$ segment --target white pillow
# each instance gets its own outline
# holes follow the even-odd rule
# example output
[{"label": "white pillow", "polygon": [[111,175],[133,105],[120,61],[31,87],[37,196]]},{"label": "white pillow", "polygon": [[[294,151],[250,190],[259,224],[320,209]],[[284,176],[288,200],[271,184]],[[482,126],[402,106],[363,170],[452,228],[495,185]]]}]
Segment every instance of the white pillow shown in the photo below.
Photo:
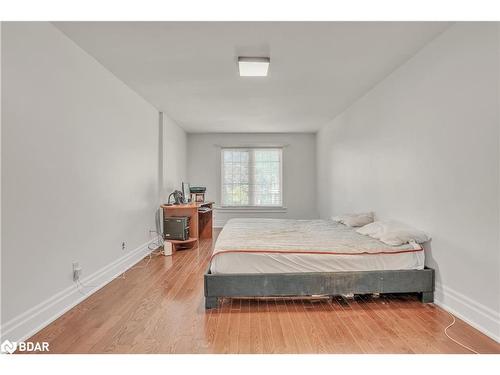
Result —
[{"label": "white pillow", "polygon": [[377,222],[373,222],[363,226],[362,227],[357,229],[356,232],[363,235],[367,235],[374,238],[379,238],[383,230],[382,222],[378,221]]},{"label": "white pillow", "polygon": [[383,235],[379,240],[391,246],[398,246],[412,242],[418,243],[420,244],[428,241],[430,238],[427,234],[421,231],[414,229],[408,230],[400,230],[391,232]]},{"label": "white pillow", "polygon": [[374,218],[373,219],[373,214],[370,215],[366,214],[362,214],[364,215],[359,215],[348,217],[344,219],[343,224],[344,224],[351,227],[361,227],[373,222]]},{"label": "white pillow", "polygon": [[340,216],[332,217],[332,220],[343,224],[352,227],[360,227],[373,222],[374,218],[374,212],[367,212],[369,213],[349,214],[342,215]]},{"label": "white pillow", "polygon": [[380,221],[368,225],[357,230],[358,233],[368,235],[373,238],[375,238],[391,246],[399,246],[410,242],[423,243],[429,241],[431,238],[424,232],[411,227],[403,223],[395,221]]}]

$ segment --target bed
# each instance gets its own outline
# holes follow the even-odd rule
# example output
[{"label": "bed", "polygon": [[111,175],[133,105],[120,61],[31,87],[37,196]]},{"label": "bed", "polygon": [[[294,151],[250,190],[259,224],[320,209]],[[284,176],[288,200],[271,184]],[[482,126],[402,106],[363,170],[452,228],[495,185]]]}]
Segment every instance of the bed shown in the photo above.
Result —
[{"label": "bed", "polygon": [[424,267],[425,253],[420,244],[407,244],[400,246],[390,246],[369,237],[357,233],[355,229],[329,220],[238,219],[232,219],[227,222],[216,241],[208,270],[205,275],[205,308],[217,307],[219,297],[251,297],[296,296],[383,293],[403,293],[415,292],[420,293],[422,302],[433,302],[434,270]]}]

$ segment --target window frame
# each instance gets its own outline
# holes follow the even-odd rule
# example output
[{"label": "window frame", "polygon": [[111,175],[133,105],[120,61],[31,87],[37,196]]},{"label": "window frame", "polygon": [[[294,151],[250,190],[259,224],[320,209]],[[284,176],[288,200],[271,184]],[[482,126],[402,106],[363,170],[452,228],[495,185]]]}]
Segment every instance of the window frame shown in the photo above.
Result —
[{"label": "window frame", "polygon": [[[219,209],[231,211],[231,210],[238,211],[240,210],[245,211],[265,211],[269,212],[282,211],[287,210],[284,201],[284,182],[283,175],[284,153],[284,146],[220,146],[219,154],[220,162],[220,203]],[[279,175],[280,187],[280,197],[281,205],[275,205],[226,205],[224,203],[224,151],[231,150],[237,151],[248,150],[246,151],[255,150],[261,150],[263,149],[279,150],[280,156],[280,171]],[[249,201],[251,196],[249,191]],[[251,185],[250,180],[248,185]],[[250,175],[248,179],[251,179]]]}]

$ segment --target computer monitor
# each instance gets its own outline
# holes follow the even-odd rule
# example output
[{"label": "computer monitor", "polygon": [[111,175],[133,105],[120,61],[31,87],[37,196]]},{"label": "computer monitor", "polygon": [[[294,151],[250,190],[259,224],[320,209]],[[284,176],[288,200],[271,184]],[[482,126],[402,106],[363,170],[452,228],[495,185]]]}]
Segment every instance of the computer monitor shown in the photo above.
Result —
[{"label": "computer monitor", "polygon": [[182,191],[184,199],[184,203],[188,203],[191,201],[190,190],[190,184],[185,182],[182,182]]}]

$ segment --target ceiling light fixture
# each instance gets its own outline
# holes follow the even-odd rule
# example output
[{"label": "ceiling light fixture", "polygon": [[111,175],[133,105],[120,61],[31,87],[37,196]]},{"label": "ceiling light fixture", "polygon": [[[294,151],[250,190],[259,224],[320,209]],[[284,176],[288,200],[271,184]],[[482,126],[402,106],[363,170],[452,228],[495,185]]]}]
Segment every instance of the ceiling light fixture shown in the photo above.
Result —
[{"label": "ceiling light fixture", "polygon": [[254,77],[263,76],[267,76],[269,68],[270,62],[270,57],[238,57],[239,73],[240,76],[250,76]]}]

